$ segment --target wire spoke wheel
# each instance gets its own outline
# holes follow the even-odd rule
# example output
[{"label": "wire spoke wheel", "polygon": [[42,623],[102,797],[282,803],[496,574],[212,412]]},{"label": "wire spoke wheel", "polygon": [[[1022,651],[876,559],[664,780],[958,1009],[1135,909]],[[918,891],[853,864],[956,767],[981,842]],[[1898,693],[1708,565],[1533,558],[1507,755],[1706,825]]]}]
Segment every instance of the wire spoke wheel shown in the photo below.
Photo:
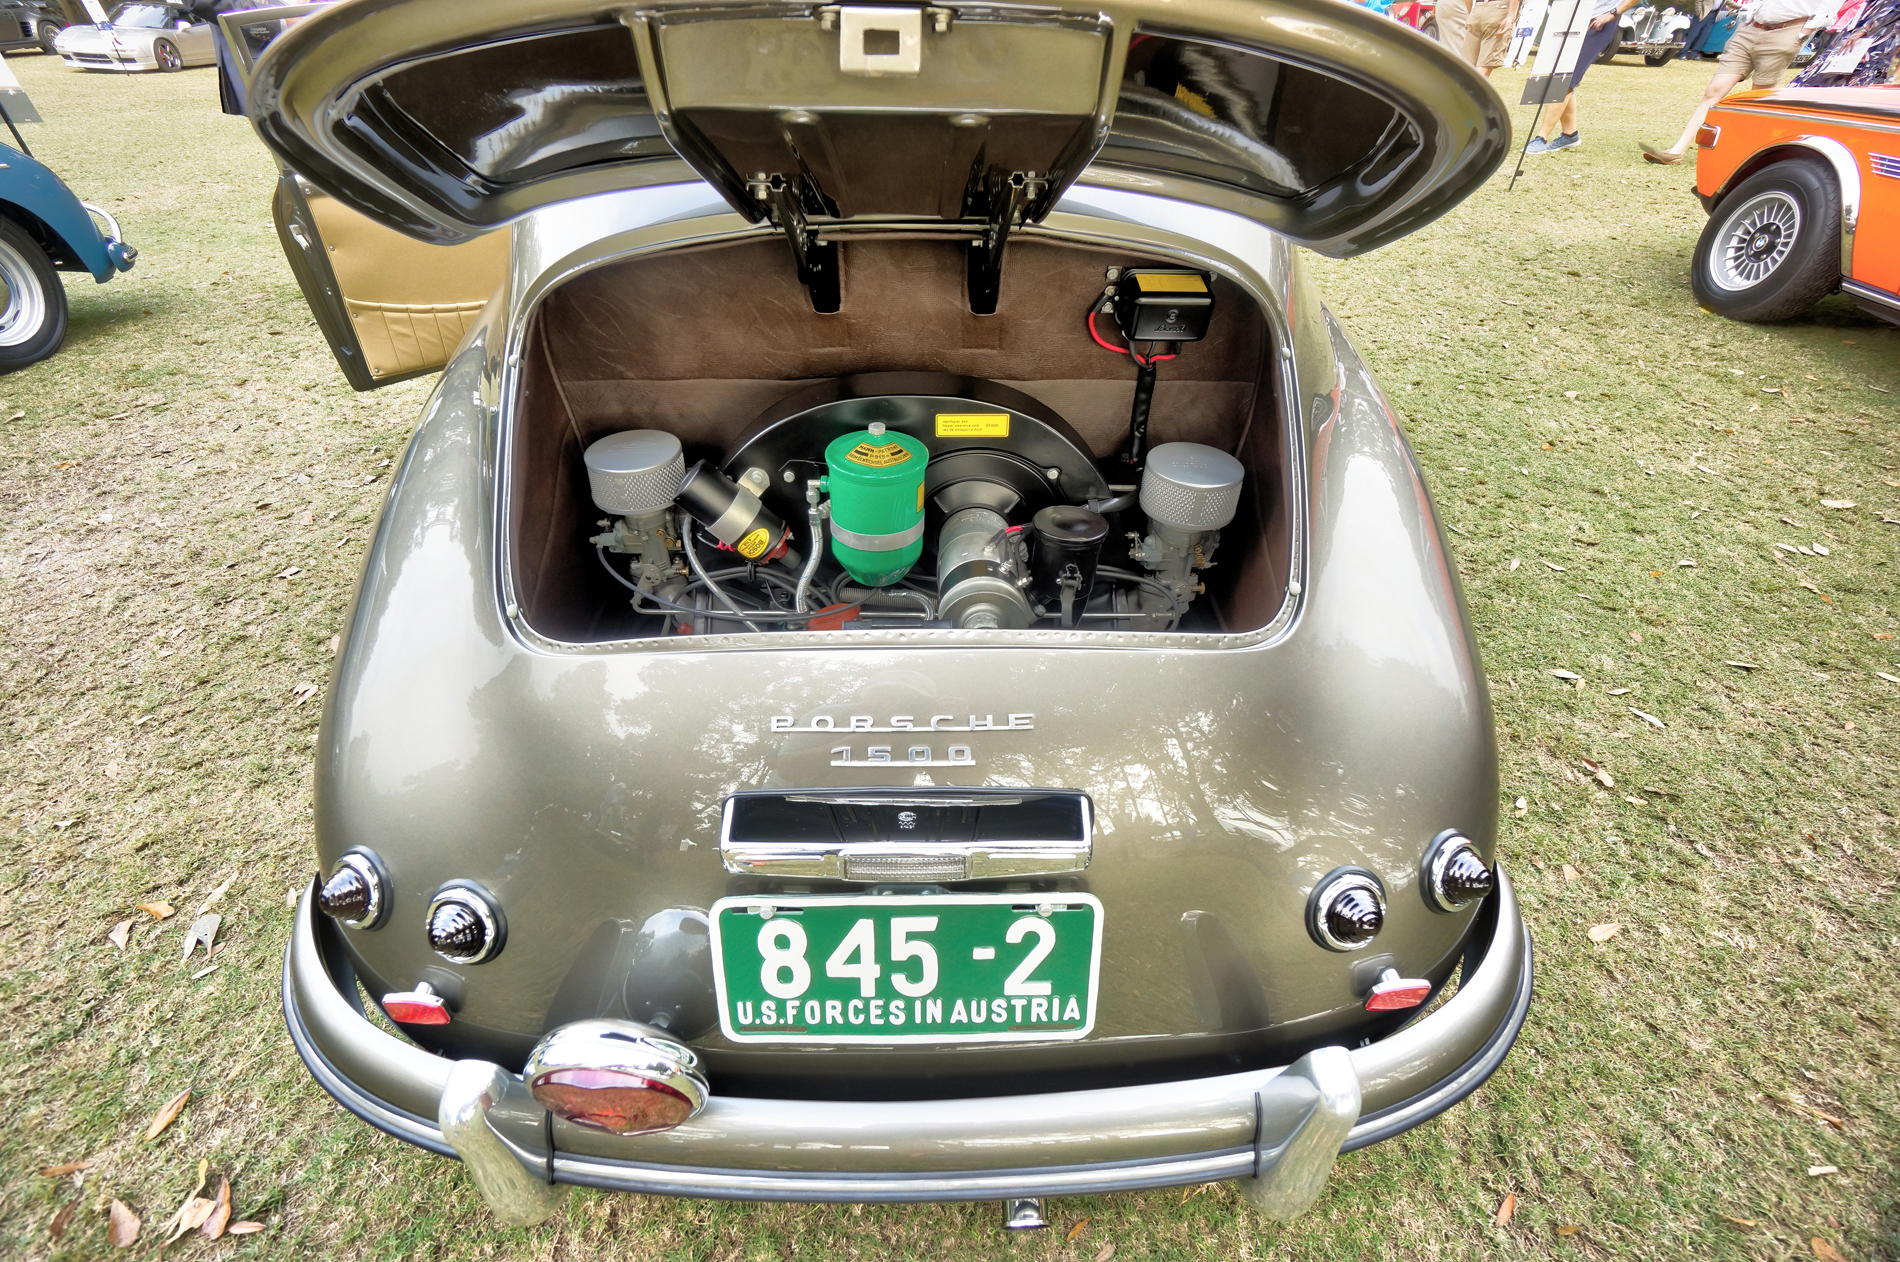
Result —
[{"label": "wire spoke wheel", "polygon": [[0,290],[5,290],[0,309],[0,347],[16,347],[40,335],[46,322],[47,296],[37,276],[26,258],[8,241],[0,238]]},{"label": "wire spoke wheel", "polygon": [[1741,291],[1758,285],[1785,262],[1794,248],[1802,223],[1801,206],[1791,194],[1772,189],[1746,201],[1727,217],[1718,233],[1710,273],[1715,284],[1728,291]]}]

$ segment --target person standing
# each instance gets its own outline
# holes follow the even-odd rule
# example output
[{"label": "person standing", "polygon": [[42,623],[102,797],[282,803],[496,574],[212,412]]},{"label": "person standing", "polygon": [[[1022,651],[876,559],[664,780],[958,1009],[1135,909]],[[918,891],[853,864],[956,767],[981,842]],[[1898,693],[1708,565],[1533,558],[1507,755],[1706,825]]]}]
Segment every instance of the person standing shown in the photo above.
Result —
[{"label": "person standing", "polygon": [[1502,64],[1514,33],[1519,10],[1519,0],[1440,0],[1436,12],[1441,38],[1459,57],[1475,67],[1487,78]]},{"label": "person standing", "polygon": [[1681,162],[1710,108],[1748,76],[1756,89],[1775,87],[1812,29],[1829,23],[1842,0],[1756,0],[1743,11],[1742,21],[1719,58],[1717,70],[1675,145],[1667,149],[1640,142],[1645,161],[1661,165],[1673,165]]},{"label": "person standing", "polygon": [[[1613,42],[1620,39],[1620,16],[1639,0],[1594,0],[1591,20],[1582,37],[1582,44],[1571,78],[1570,87],[1563,101],[1546,106],[1535,136],[1525,149],[1526,155],[1535,156],[1579,146],[1581,141],[1577,118],[1577,91],[1587,71]],[[1559,129],[1555,139],[1551,139],[1552,129]]]}]

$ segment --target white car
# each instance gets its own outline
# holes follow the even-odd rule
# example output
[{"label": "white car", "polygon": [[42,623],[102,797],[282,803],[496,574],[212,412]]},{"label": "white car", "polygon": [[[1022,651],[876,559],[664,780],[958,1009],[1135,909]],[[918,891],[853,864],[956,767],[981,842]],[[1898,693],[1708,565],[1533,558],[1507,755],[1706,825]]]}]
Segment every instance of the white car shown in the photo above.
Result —
[{"label": "white car", "polygon": [[140,1],[119,6],[107,24],[68,27],[54,39],[54,50],[68,66],[79,69],[129,71],[161,70],[174,71],[193,65],[211,65],[217,60],[212,27],[176,5]]}]

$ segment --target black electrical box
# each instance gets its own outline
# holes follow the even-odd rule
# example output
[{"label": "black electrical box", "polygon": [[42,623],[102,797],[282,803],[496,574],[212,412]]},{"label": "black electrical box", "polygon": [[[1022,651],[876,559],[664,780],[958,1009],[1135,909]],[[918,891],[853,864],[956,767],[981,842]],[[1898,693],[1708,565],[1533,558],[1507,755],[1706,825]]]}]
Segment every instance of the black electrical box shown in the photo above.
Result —
[{"label": "black electrical box", "polygon": [[1213,309],[1213,297],[1209,274],[1184,269],[1124,269],[1112,283],[1112,311],[1123,335],[1129,342],[1152,341],[1184,342],[1201,340],[1207,333]]}]

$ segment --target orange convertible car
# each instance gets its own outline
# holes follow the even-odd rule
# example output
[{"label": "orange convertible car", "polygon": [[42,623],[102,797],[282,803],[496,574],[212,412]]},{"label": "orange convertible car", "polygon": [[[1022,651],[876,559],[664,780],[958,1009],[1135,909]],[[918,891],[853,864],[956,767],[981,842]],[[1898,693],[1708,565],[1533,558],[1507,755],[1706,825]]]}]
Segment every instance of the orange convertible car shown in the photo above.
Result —
[{"label": "orange convertible car", "polygon": [[1753,91],[1729,97],[1712,109],[1698,135],[1697,195],[1711,215],[1696,248],[1691,278],[1696,296],[1705,307],[1734,319],[1755,322],[1785,320],[1804,314],[1818,298],[1840,289],[1873,313],[1900,324],[1900,84],[1862,87],[1830,87]]}]

